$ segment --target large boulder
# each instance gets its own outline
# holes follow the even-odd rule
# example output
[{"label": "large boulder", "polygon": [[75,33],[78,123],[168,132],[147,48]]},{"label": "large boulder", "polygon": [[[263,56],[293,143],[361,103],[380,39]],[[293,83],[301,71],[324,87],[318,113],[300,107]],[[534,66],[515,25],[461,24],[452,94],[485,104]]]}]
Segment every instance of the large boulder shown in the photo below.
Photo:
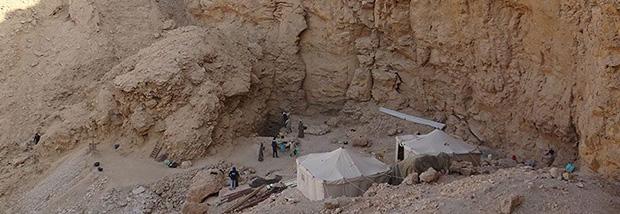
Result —
[{"label": "large boulder", "polygon": [[428,183],[431,183],[435,181],[440,177],[440,173],[434,169],[432,168],[427,168],[429,169],[419,175],[420,181]]},{"label": "large boulder", "polygon": [[402,183],[406,184],[407,185],[411,185],[416,184],[420,182],[419,174],[414,172],[405,177],[405,178]]},{"label": "large boulder", "polygon": [[219,191],[225,184],[225,176],[220,171],[216,170],[204,170],[199,172],[192,178],[192,182],[187,193],[186,203],[201,203],[208,196],[219,192]]}]

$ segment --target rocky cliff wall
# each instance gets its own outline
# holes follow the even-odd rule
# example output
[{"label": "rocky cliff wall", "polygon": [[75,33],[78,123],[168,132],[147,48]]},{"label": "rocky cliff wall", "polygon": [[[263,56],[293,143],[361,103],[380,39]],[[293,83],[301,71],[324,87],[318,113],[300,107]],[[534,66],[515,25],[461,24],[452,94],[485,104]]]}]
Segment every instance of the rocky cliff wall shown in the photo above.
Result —
[{"label": "rocky cliff wall", "polygon": [[[374,104],[415,112],[448,124],[447,132],[461,136],[472,143],[499,148],[522,157],[536,157],[549,147],[559,150],[558,165],[578,158],[586,166],[608,177],[620,179],[620,95],[619,91],[620,77],[620,2],[608,0],[492,1],[451,0],[447,1],[419,0],[170,0],[147,1],[44,0],[28,9],[11,11],[0,25],[0,90],[0,120],[1,160],[20,160],[24,143],[37,131],[44,133],[41,145],[29,150],[25,162],[32,163],[71,149],[82,143],[119,143],[138,146],[162,142],[165,151],[180,159],[202,157],[211,144],[225,144],[238,135],[249,135],[268,113],[289,110],[300,112],[333,112],[351,106]],[[2,174],[16,178],[32,173],[40,168],[17,170],[2,167]],[[11,185],[1,185],[2,191]]]},{"label": "rocky cliff wall", "polygon": [[[296,80],[303,80],[302,85],[308,106],[323,109],[339,109],[347,102],[375,102],[395,108],[412,108],[450,125],[448,130],[476,143],[502,148],[520,156],[536,156],[549,147],[560,151],[560,163],[571,161],[580,157],[585,165],[606,175],[618,178],[620,160],[618,154],[620,150],[618,102],[619,92],[618,58],[620,5],[617,1],[526,1],[477,1],[387,0],[249,1],[201,0],[188,3],[193,16],[205,25],[228,26],[230,31],[257,36],[300,41],[284,43],[269,41],[261,45],[271,47],[294,45],[289,53],[299,57],[279,58],[286,61],[275,61],[278,67],[281,62],[299,65],[285,70]],[[286,26],[272,24],[290,16],[298,17]]]}]

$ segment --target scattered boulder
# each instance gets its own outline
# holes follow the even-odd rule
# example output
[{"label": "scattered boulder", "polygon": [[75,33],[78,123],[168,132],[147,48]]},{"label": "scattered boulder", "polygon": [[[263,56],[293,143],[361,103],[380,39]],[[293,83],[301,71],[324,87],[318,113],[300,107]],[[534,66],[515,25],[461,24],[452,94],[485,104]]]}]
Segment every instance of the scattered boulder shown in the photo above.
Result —
[{"label": "scattered boulder", "polygon": [[390,129],[388,132],[388,136],[393,136],[403,133],[403,130],[401,129],[396,128],[394,129]]},{"label": "scattered boulder", "polygon": [[501,201],[500,208],[500,213],[505,214],[509,214],[511,213],[518,207],[522,204],[524,199],[523,196],[517,195],[512,195],[508,197]]},{"label": "scattered boulder", "polygon": [[190,161],[183,161],[180,166],[180,168],[185,169],[190,168],[192,166],[192,162]]},{"label": "scattered boulder", "polygon": [[440,154],[436,156],[430,155],[417,155],[405,158],[406,159],[395,164],[393,172],[397,178],[391,179],[390,183],[395,184],[400,184],[403,178],[415,172],[419,174],[421,180],[422,178],[421,174],[427,171],[431,168],[436,171],[437,170],[441,171],[446,172],[450,170],[451,162],[450,156],[444,153],[440,153]]},{"label": "scattered boulder", "polygon": [[407,185],[411,185],[416,184],[420,182],[419,174],[414,172],[410,174],[403,180],[403,183]]},{"label": "scattered boulder", "polygon": [[584,183],[580,182],[579,182],[575,184],[577,185],[576,186],[580,188],[584,188]]},{"label": "scattered boulder", "polygon": [[563,173],[562,174],[562,179],[567,180],[567,181],[572,179],[572,175],[570,173],[566,172],[565,172]]},{"label": "scattered boulder", "polygon": [[550,176],[553,178],[560,179],[562,178],[562,171],[561,169],[556,167],[553,167],[549,169]]},{"label": "scattered boulder", "polygon": [[99,167],[100,166],[100,162],[95,162],[94,165],[95,167]]},{"label": "scattered boulder", "polygon": [[132,190],[132,193],[135,195],[142,193],[146,190],[143,186],[138,186],[138,187]]},{"label": "scattered boulder", "polygon": [[367,138],[360,136],[355,136],[351,141],[352,145],[356,147],[365,147],[369,145],[369,140]]},{"label": "scattered boulder", "polygon": [[439,178],[440,174],[440,173],[433,168],[432,167],[427,170],[419,175],[419,177],[420,181],[428,183],[431,183],[435,181]]}]

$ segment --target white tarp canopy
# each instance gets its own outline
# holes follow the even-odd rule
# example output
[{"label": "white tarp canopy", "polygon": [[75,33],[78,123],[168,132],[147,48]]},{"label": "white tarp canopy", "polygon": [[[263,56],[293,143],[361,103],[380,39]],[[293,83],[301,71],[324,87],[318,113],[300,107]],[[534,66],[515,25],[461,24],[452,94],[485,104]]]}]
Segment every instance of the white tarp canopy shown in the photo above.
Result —
[{"label": "white tarp canopy", "polygon": [[424,135],[405,135],[396,137],[397,148],[398,150],[398,146],[403,146],[405,151],[403,159],[413,155],[419,155],[423,154],[432,155],[436,155],[442,152],[449,154],[460,155],[472,154],[479,153],[476,147],[466,143],[462,140],[454,137],[440,130],[436,129],[429,133]]},{"label": "white tarp canopy", "polygon": [[420,124],[426,125],[439,129],[443,129],[445,126],[445,124],[426,119],[406,114],[386,108],[380,107],[379,110],[380,111],[387,114],[391,115],[395,117]]},{"label": "white tarp canopy", "polygon": [[375,182],[384,182],[387,178],[387,174],[389,170],[388,166],[375,158],[341,148],[331,152],[308,154],[297,159],[297,177],[298,189],[308,198],[312,200],[321,200],[325,198],[343,196],[359,196]]}]

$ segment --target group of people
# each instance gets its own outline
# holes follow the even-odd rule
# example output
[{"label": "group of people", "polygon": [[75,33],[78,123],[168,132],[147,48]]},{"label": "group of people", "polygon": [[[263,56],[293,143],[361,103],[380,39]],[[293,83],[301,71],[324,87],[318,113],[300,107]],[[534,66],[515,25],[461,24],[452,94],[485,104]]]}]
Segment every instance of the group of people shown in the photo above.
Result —
[{"label": "group of people", "polygon": [[[280,153],[286,152],[288,146],[291,150],[290,157],[296,157],[300,154],[299,142],[291,142],[291,143],[284,141],[284,136],[276,133],[277,137],[273,137],[272,142],[271,140],[272,156],[274,158],[279,158],[278,152],[282,152]],[[290,114],[289,112],[283,112],[282,115],[281,127],[283,127],[286,133],[292,133]],[[235,189],[238,185],[239,173],[235,167],[233,167],[229,173],[229,177],[231,182],[231,189]],[[307,128],[301,120],[300,120],[298,124],[298,129],[297,138],[304,138],[305,134],[305,131]],[[258,156],[258,161],[264,161],[264,155],[265,147],[263,143],[260,143],[259,147]]]},{"label": "group of people", "polygon": [[[286,152],[288,146],[291,150],[291,157],[295,156],[296,158],[299,154],[299,147],[298,142],[293,142],[291,143],[284,141],[284,135],[277,133],[278,136],[273,138],[271,142],[272,154],[272,158],[279,158],[278,149],[282,153]],[[291,125],[290,112],[282,112],[282,119],[281,124],[287,134],[292,132]],[[304,138],[304,132],[307,128],[300,119],[299,123],[298,132],[297,138]],[[258,156],[258,161],[264,161],[264,153],[265,147],[262,142],[259,147]]]},{"label": "group of people", "polygon": [[[285,129],[287,133],[291,133],[292,131],[290,119],[290,113],[288,112],[283,112],[282,115],[282,124]],[[298,132],[297,137],[300,138],[304,138],[305,134],[305,130],[308,128],[302,123],[304,122],[300,120],[298,124]]]},{"label": "group of people", "polygon": [[[293,142],[289,144],[289,143],[284,141],[283,138],[279,138],[275,137],[272,140],[271,144],[272,152],[272,157],[275,158],[279,158],[278,152],[284,153],[287,149],[287,144],[290,149],[291,147],[291,152],[290,156],[293,157],[297,157],[299,154],[299,146],[297,142]],[[260,143],[258,157],[258,161],[264,161],[264,153],[265,147],[263,143]]]}]

